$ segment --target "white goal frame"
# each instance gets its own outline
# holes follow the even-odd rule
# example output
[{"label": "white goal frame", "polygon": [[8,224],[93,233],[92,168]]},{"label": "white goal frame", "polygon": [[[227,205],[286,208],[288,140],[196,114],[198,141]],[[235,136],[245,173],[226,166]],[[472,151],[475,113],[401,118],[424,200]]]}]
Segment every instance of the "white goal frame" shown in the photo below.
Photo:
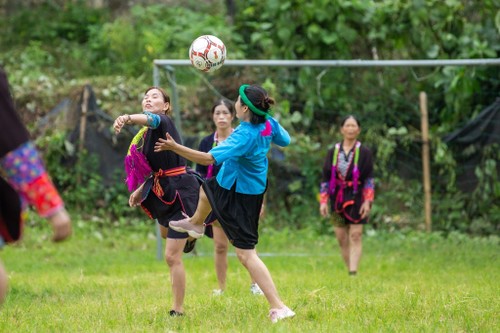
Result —
[{"label": "white goal frame", "polygon": [[[500,66],[500,58],[482,58],[478,59],[447,59],[425,60],[252,60],[248,59],[240,60],[226,60],[223,67],[240,67],[244,66],[275,67],[381,67],[430,67],[453,66]],[[162,69],[167,71],[167,77],[170,85],[174,118],[174,122],[179,133],[183,138],[177,85],[175,77],[175,67],[180,66],[192,66],[190,60],[178,59],[155,59],[153,62],[153,86],[160,86],[160,72]],[[157,225],[157,257],[160,261],[163,257],[163,249],[162,240],[158,224]]]}]

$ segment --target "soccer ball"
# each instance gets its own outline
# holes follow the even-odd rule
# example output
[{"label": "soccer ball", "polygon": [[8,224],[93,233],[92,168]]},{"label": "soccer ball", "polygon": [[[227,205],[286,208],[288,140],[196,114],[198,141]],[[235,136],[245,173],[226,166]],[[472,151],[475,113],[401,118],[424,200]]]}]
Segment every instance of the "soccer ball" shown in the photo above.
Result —
[{"label": "soccer ball", "polygon": [[195,68],[204,72],[212,72],[217,70],[223,65],[226,58],[226,49],[224,43],[218,38],[212,35],[204,35],[195,39],[192,43],[189,50],[189,57],[192,64]]}]

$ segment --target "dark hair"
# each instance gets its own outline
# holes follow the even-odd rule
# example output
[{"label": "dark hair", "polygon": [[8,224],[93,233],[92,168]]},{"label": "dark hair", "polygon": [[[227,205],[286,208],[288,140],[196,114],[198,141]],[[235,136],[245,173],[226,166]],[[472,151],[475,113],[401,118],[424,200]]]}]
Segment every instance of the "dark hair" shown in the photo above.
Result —
[{"label": "dark hair", "polygon": [[164,113],[169,114],[170,110],[170,98],[168,94],[161,88],[156,86],[152,86],[148,88],[147,88],[145,92],[144,91],[144,95],[148,93],[151,90],[156,89],[160,91],[163,97],[164,101],[169,103],[169,107],[166,111],[166,112]]},{"label": "dark hair", "polygon": [[340,124],[341,126],[342,127],[343,127],[346,121],[351,118],[355,120],[358,126],[361,127],[360,121],[358,120],[356,116],[352,115],[348,115],[344,117],[343,117]]},{"label": "dark hair", "polygon": [[[261,87],[256,85],[251,85],[245,88],[244,92],[246,96],[253,105],[266,113],[275,102],[273,98],[269,97],[267,91]],[[251,111],[250,118],[250,122],[253,124],[258,124],[263,123],[267,120],[264,116],[258,115]],[[240,97],[240,101],[242,105],[246,105],[245,104]]]},{"label": "dark hair", "polygon": [[235,111],[233,103],[227,99],[223,98],[219,99],[214,103],[214,104],[211,110],[212,115],[214,114],[216,106],[223,105],[227,107],[231,115],[233,116],[235,115]]}]

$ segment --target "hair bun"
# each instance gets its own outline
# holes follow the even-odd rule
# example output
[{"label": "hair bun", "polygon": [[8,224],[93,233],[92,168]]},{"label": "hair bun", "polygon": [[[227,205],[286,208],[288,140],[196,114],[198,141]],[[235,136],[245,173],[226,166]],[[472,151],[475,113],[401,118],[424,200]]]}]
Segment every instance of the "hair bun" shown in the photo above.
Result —
[{"label": "hair bun", "polygon": [[267,94],[264,98],[264,103],[265,101],[266,108],[270,108],[271,105],[275,103],[274,99],[270,97]]}]

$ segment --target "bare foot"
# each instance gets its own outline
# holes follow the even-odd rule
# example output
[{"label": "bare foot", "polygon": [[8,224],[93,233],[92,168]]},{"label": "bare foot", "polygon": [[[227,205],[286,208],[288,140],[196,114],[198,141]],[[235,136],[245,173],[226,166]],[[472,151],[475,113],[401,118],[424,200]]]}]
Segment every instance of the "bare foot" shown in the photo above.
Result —
[{"label": "bare foot", "polygon": [[49,220],[52,226],[53,234],[52,241],[59,242],[64,240],[68,238],[72,233],[71,220],[69,215],[65,209],[61,209],[61,210],[50,217]]}]

